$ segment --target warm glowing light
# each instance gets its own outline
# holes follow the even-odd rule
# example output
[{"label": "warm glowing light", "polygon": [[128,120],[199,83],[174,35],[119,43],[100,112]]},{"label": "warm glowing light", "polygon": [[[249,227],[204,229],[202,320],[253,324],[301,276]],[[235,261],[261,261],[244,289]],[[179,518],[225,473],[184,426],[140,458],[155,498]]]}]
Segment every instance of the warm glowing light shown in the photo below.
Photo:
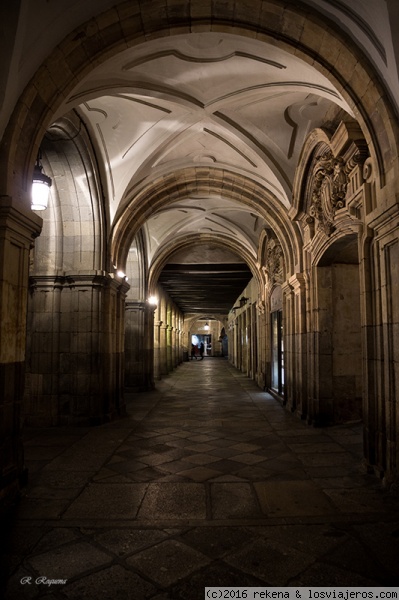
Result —
[{"label": "warm glowing light", "polygon": [[46,185],[37,182],[33,182],[32,187],[32,199],[31,206],[32,210],[44,210],[48,207],[49,189]]},{"label": "warm glowing light", "polygon": [[204,327],[204,329],[208,331],[210,328],[209,324],[207,322]]},{"label": "warm glowing light", "polygon": [[122,270],[118,270],[117,272],[117,276],[121,278],[125,278],[126,276],[126,275]]},{"label": "warm glowing light", "polygon": [[153,306],[157,306],[158,304],[158,300],[157,296],[153,295],[148,298],[148,303]]},{"label": "warm glowing light", "polygon": [[48,205],[49,193],[52,182],[51,178],[47,176],[43,173],[43,168],[40,163],[41,155],[40,151],[39,151],[34,170],[32,184],[32,189],[31,206],[32,210],[45,210]]}]

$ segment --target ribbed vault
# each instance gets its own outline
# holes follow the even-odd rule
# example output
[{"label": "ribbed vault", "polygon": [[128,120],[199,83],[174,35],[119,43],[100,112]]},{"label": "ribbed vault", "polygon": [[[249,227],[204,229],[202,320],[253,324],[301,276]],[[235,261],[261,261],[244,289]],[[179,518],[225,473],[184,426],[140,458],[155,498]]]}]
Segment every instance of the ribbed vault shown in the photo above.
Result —
[{"label": "ribbed vault", "polygon": [[[171,94],[173,103],[189,110],[194,106],[207,115],[204,132],[216,141],[222,139],[225,146],[238,150],[243,161],[255,163],[261,158],[271,174],[274,165],[276,175],[282,164],[276,136],[269,136],[270,145],[258,135],[259,124],[248,123],[248,115],[238,114],[236,100],[242,105],[244,89],[253,110],[258,100],[253,94],[272,94],[272,103],[282,106],[287,126],[295,129],[284,155],[289,157],[295,147],[299,148],[303,129],[297,120],[309,96],[309,111],[327,100],[352,112],[361,125],[364,135],[379,166],[390,161],[388,148],[395,144],[393,131],[380,127],[381,122],[390,123],[389,104],[372,71],[348,36],[339,31],[333,21],[301,4],[254,1],[249,8],[236,2],[202,4],[202,0],[193,0],[185,3],[168,3],[164,10],[154,12],[149,4],[124,2],[83,24],[65,38],[50,55],[31,82],[14,112],[2,150],[2,163],[7,166],[3,188],[9,192],[27,190],[37,149],[47,127],[60,115],[79,105],[89,121],[91,115],[97,115],[93,122],[94,128],[101,127],[97,117],[107,117],[107,97],[141,111],[139,106],[171,116],[174,110],[168,104]],[[252,48],[239,48],[235,55],[228,48],[215,55],[201,41],[189,50],[176,46],[176,39],[197,35],[199,30],[205,35],[217,35],[221,38],[236,35],[250,45],[255,43],[273,53],[271,60]],[[216,89],[217,70],[208,82],[199,76],[215,67],[231,81],[238,82],[237,89]],[[147,176],[153,150],[150,145],[141,155],[145,161],[137,172]],[[166,39],[168,47],[147,51],[148,41]],[[255,80],[259,70],[276,74],[271,87],[268,76],[262,83]],[[113,60],[125,55],[122,71],[115,71]],[[179,63],[181,69],[163,69],[166,59],[170,64]],[[156,128],[151,128],[160,144],[167,143]],[[286,57],[291,61],[293,77],[287,77]],[[119,172],[113,183],[129,185]],[[191,119],[191,112],[185,125],[195,126],[198,118]],[[273,113],[273,119],[262,132],[279,123]],[[283,169],[286,181],[291,180],[286,164]],[[90,105],[93,99],[104,99],[97,106]],[[127,98],[122,92],[122,81],[128,91]],[[205,96],[214,90],[218,92],[211,99]],[[195,87],[195,81],[203,81],[203,88]],[[194,78],[187,80],[187,72],[196,73]],[[239,142],[244,137],[247,154]],[[283,106],[288,96],[294,101]],[[185,122],[184,116],[180,113],[179,122]],[[374,112],[378,104],[379,119]],[[159,73],[165,75],[159,82]],[[325,105],[320,112],[327,113]],[[306,70],[310,78],[303,77]],[[176,121],[172,117],[169,127]],[[334,35],[334,45],[329,42]]]},{"label": "ribbed vault", "polygon": [[[300,237],[299,228],[287,218],[287,210],[278,203],[268,191],[255,182],[241,176],[221,169],[196,167],[172,173],[154,182],[152,186],[137,195],[117,221],[113,234],[113,258],[116,263],[123,266],[133,237],[136,231],[146,223],[152,216],[178,202],[183,201],[189,198],[205,200],[213,196],[225,198],[242,206],[249,212],[256,215],[263,222],[265,226],[273,229],[284,249],[288,272],[294,271],[300,260],[300,253],[299,249]],[[237,229],[237,235],[242,223],[240,218],[232,227]],[[255,258],[257,254],[257,242],[252,248],[252,254]],[[230,229],[231,237],[235,238],[234,229]]]},{"label": "ribbed vault", "polygon": [[302,238],[292,210],[295,175],[305,141],[311,130],[335,130],[339,123],[355,119],[360,125],[371,155],[381,172],[391,169],[395,132],[382,124],[394,123],[389,102],[370,63],[340,27],[316,9],[310,11],[305,3],[255,0],[248,5],[233,1],[204,3],[200,0],[167,3],[154,12],[152,3],[122,2],[79,26],[58,44],[32,79],[13,114],[1,150],[5,191],[27,203],[34,157],[44,134],[58,118],[76,113],[90,136],[98,160],[103,204],[99,211],[110,219],[103,222],[104,254],[98,263],[126,271],[127,255],[136,234],[141,230],[146,240],[149,270],[159,249],[180,236],[199,241],[204,233],[212,239],[237,240],[251,260],[257,261],[261,231],[271,230],[281,246],[287,278],[303,270]]}]

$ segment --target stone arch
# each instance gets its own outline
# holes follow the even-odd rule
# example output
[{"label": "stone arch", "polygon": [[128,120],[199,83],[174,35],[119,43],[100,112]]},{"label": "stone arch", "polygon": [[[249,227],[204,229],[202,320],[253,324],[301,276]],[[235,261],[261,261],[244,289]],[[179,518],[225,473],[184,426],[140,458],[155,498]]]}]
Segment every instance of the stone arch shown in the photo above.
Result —
[{"label": "stone arch", "polygon": [[151,186],[138,193],[134,199],[116,221],[112,235],[113,242],[112,249],[113,260],[119,264],[124,264],[126,255],[135,231],[139,229],[152,214],[171,203],[196,193],[221,194],[226,198],[237,201],[259,212],[268,222],[278,237],[283,248],[286,262],[286,273],[294,273],[301,262],[301,239],[300,230],[296,223],[289,222],[286,209],[279,204],[265,188],[254,182],[225,170],[217,169],[192,168],[176,172],[153,182]]},{"label": "stone arch", "polygon": [[146,300],[148,294],[147,275],[147,250],[144,236],[142,230],[139,230],[136,234],[131,244],[126,262],[126,275],[129,286],[129,289],[127,297],[129,299],[134,299],[143,302]]},{"label": "stone arch", "polygon": [[143,390],[152,387],[152,376],[150,370],[152,366],[152,347],[149,343],[153,327],[153,313],[149,309],[147,301],[147,252],[145,240],[142,230],[138,230],[130,247],[126,263],[126,277],[129,288],[126,295],[124,310],[124,384],[130,390]]},{"label": "stone arch", "polygon": [[260,290],[261,288],[262,279],[255,259],[242,245],[231,238],[226,236],[207,234],[202,233],[182,236],[163,246],[162,249],[153,261],[149,271],[149,290],[155,290],[158,279],[161,272],[169,257],[176,251],[192,247],[193,242],[197,243],[211,243],[217,246],[228,248],[234,252],[244,260],[250,268]]},{"label": "stone arch", "polygon": [[[121,294],[120,284],[104,274],[110,270],[106,243],[107,235],[107,214],[104,206],[95,154],[84,126],[75,113],[53,123],[42,142],[43,162],[47,173],[61,184],[52,186],[52,201],[43,215],[43,232],[36,243],[30,272],[26,348],[26,382],[23,408],[25,421],[35,424],[56,425],[73,422],[103,422],[106,410],[112,415],[122,409],[119,397],[115,394],[116,384],[115,372],[107,379],[107,375],[113,368],[101,369],[100,365],[120,362],[118,357],[110,358],[107,348],[112,338],[116,338],[118,334],[107,329],[103,316],[111,302],[115,307],[115,312],[120,311],[125,290]],[[94,371],[101,374],[93,380],[92,389],[88,392],[86,382]],[[93,320],[103,324],[97,331],[93,326]]]},{"label": "stone arch", "polygon": [[[378,168],[381,186],[385,183],[384,175],[393,168],[397,171],[398,128],[395,124],[395,114],[383,87],[370,64],[356,45],[351,43],[332,21],[328,23],[328,31],[334,33],[334,45],[325,44],[326,16],[307,12],[299,6],[287,6],[282,3],[271,7],[260,0],[255,0],[251,11],[242,12],[242,6],[232,1],[220,5],[213,3],[205,8],[201,0],[192,0],[184,4],[172,4],[155,13],[150,6],[122,2],[77,28],[58,45],[36,73],[22,95],[10,120],[0,152],[1,162],[4,166],[1,175],[0,183],[3,193],[18,197],[27,206],[32,170],[39,144],[63,101],[94,64],[98,64],[130,46],[136,45],[150,38],[190,31],[223,31],[257,38],[273,44],[289,52],[295,49],[295,53],[328,77],[349,104],[357,118]],[[354,70],[358,76],[352,77]]]},{"label": "stone arch", "polygon": [[34,274],[39,275],[82,271],[109,270],[106,242],[109,221],[101,190],[100,178],[93,148],[82,122],[76,114],[71,114],[66,118],[62,118],[52,125],[43,139],[41,146],[45,170],[58,185],[53,185],[51,189],[52,200],[47,210],[43,212],[43,230],[35,245],[35,263]]},{"label": "stone arch", "polygon": [[206,312],[208,313],[201,313],[194,315],[190,315],[186,320],[186,325],[187,325],[189,329],[195,322],[201,319],[205,319],[208,318],[213,319],[223,324],[226,319],[222,319],[221,316],[216,313],[210,312],[212,313]]}]

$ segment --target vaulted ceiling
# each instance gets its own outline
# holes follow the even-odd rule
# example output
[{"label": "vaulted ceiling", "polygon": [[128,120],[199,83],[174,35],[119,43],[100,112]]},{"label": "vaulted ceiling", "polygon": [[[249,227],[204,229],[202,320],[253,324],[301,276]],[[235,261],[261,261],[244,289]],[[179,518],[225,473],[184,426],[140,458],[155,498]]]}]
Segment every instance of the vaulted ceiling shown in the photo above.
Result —
[{"label": "vaulted ceiling", "polygon": [[[293,180],[302,145],[309,132],[335,118],[339,112],[351,112],[339,93],[323,75],[294,55],[263,42],[230,34],[209,32],[183,35],[153,40],[129,49],[92,70],[65,103],[59,112],[76,109],[95,137],[97,148],[104,162],[110,219],[123,218],[124,212],[146,188],[170,174],[188,173],[194,168],[210,172],[215,169],[234,174],[244,182],[254,182],[263,189],[266,197],[285,212],[290,209]],[[244,252],[236,255],[234,274],[209,246],[202,261],[193,269],[189,261],[184,269],[170,258],[159,280],[185,312],[227,312],[251,276],[242,258],[246,252],[256,260],[260,232],[270,226],[267,211],[228,198],[222,186],[218,189],[205,187],[202,191],[173,202],[166,195],[162,206],[150,212],[143,227],[147,241],[149,267],[162,248],[169,244],[173,252],[173,240],[204,233],[219,239],[232,239]]]}]

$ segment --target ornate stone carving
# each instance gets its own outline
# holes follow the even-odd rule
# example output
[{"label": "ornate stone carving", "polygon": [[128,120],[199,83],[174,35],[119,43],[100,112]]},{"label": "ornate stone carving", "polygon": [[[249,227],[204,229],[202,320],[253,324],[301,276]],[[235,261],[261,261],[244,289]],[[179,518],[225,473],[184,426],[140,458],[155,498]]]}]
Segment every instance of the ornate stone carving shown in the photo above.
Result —
[{"label": "ornate stone carving", "polygon": [[268,274],[270,280],[272,284],[278,283],[282,283],[284,279],[284,260],[283,251],[281,246],[278,241],[274,239],[270,239],[267,244],[266,259],[266,270]]},{"label": "ornate stone carving", "polygon": [[313,182],[309,215],[318,220],[319,227],[329,236],[335,229],[334,223],[336,210],[345,207],[345,199],[348,182],[348,171],[351,167],[347,165],[342,157],[335,157],[329,152],[317,160],[313,173]]},{"label": "ornate stone carving", "polygon": [[373,162],[371,158],[369,157],[365,162],[363,166],[363,177],[365,181],[370,182],[371,182],[373,177],[374,177],[374,171]]},{"label": "ornate stone carving", "polygon": [[264,315],[265,313],[265,302],[262,300],[258,300],[258,301],[256,304],[256,308],[258,312],[259,315]]}]

